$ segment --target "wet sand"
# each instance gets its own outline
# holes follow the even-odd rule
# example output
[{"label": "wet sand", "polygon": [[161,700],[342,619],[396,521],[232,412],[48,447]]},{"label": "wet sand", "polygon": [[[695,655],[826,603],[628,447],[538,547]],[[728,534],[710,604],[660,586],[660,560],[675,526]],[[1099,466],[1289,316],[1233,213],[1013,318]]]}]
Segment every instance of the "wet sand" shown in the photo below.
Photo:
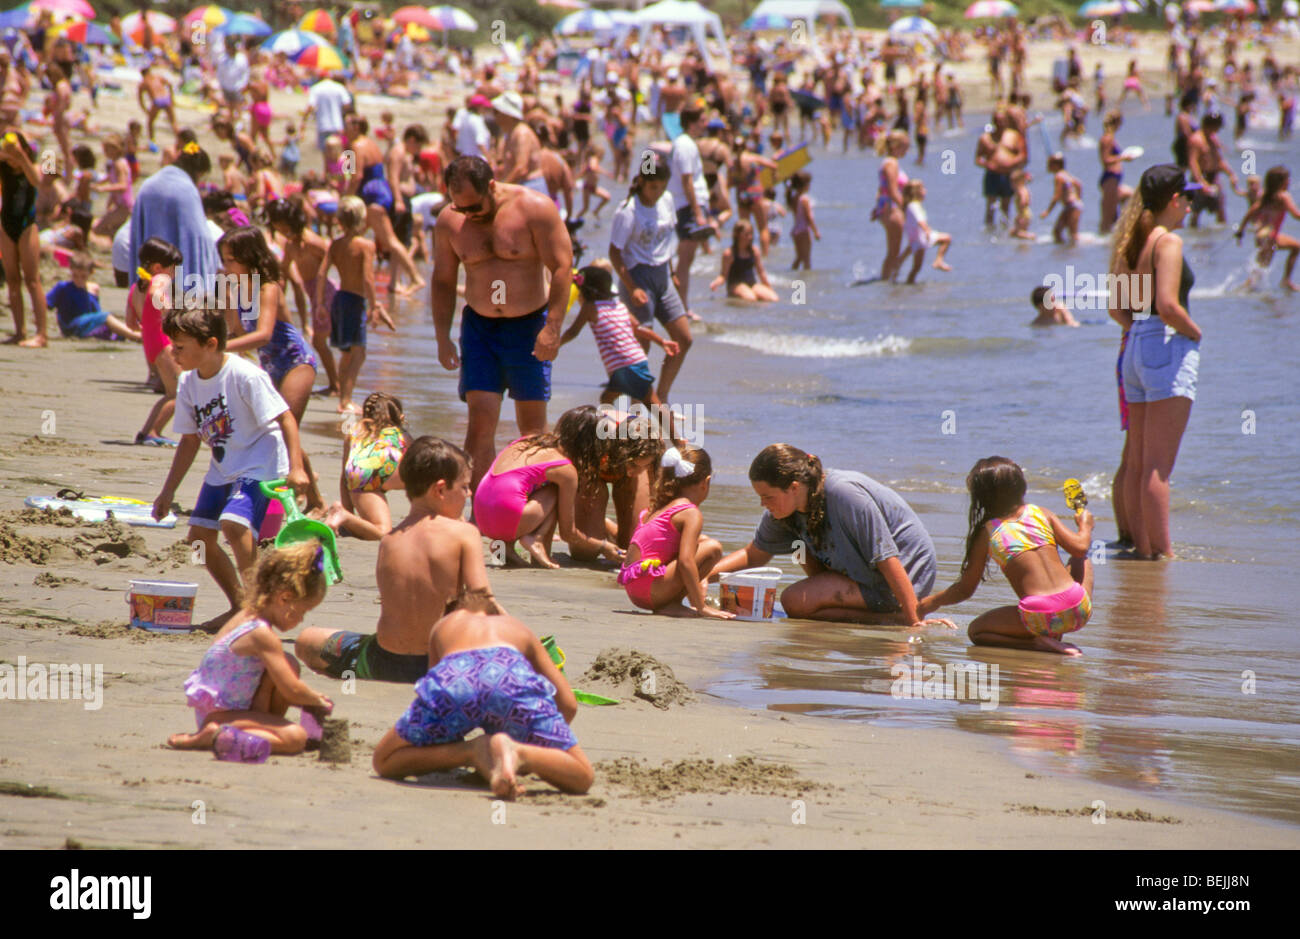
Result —
[{"label": "wet sand", "polygon": [[[586,796],[563,796],[532,779],[521,802],[501,805],[465,773],[436,774],[401,784],[378,780],[369,766],[374,744],[410,701],[409,687],[360,681],[351,695],[333,680],[309,675],[309,683],[331,695],[352,730],[352,760],[345,764],[321,763],[312,753],[245,767],[163,747],[166,735],[192,727],[180,686],[208,641],[203,635],[163,636],[125,630],[127,581],[146,576],[198,582],[197,619],[213,616],[225,605],[205,572],[190,565],[178,530],[128,529],[125,535],[22,514],[23,497],[67,487],[152,500],[170,464],[171,452],[124,445],[153,399],[140,384],[144,370],[139,348],[57,340],[43,355],[0,348],[0,386],[10,414],[0,433],[0,531],[37,549],[0,560],[0,660],[103,665],[103,707],[87,711],[84,701],[3,701],[0,725],[0,845],[57,848],[72,839],[87,847],[921,847],[1296,847],[1300,833],[1248,817],[1192,807],[1063,774],[1028,772],[1004,757],[995,741],[944,729],[897,729],[725,705],[704,691],[737,652],[779,639],[792,624],[707,623],[637,614],[606,572],[574,567],[560,571],[492,571],[493,587],[508,609],[541,634],[554,633],[568,657],[567,673],[582,677],[605,649],[634,650],[667,665],[693,696],[663,707],[629,693],[628,682],[577,687],[622,697],[620,706],[580,709],[574,732],[597,767],[596,783]],[[342,540],[345,579],[309,617],[308,624],[369,631],[378,613],[373,573],[376,544]],[[305,440],[310,456],[329,480],[341,452],[321,405],[312,405]],[[197,465],[177,494],[182,507],[192,507],[203,474]],[[55,435],[36,438],[53,410]],[[85,548],[130,542],[129,552]],[[1096,824],[1097,802],[1105,802],[1106,824]],[[392,499],[395,514],[405,511],[399,492]]]}]

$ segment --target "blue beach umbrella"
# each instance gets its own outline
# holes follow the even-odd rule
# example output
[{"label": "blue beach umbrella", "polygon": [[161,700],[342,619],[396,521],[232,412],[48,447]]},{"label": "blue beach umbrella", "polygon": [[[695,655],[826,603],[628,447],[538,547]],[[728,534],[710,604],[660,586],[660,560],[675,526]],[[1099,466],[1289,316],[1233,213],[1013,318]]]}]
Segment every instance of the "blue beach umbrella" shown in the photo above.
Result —
[{"label": "blue beach umbrella", "polygon": [[284,53],[291,58],[295,57],[307,48],[328,43],[326,39],[315,33],[297,29],[291,29],[283,31],[272,36],[260,45],[260,49],[272,53]]},{"label": "blue beach umbrella", "polygon": [[595,9],[583,9],[570,14],[562,18],[556,26],[554,32],[559,35],[567,35],[584,34],[608,31],[614,29],[614,21],[610,14],[604,11]]},{"label": "blue beach umbrella", "polygon": [[32,21],[33,17],[28,4],[24,4],[14,9],[0,12],[0,28],[22,28],[28,25]]},{"label": "blue beach umbrella", "polygon": [[911,16],[899,20],[890,25],[888,32],[891,36],[914,35],[937,36],[938,30],[934,23],[922,17],[916,16]]},{"label": "blue beach umbrella", "polygon": [[259,18],[244,13],[234,13],[226,22],[214,28],[213,33],[238,36],[269,36],[273,30],[269,25]]}]

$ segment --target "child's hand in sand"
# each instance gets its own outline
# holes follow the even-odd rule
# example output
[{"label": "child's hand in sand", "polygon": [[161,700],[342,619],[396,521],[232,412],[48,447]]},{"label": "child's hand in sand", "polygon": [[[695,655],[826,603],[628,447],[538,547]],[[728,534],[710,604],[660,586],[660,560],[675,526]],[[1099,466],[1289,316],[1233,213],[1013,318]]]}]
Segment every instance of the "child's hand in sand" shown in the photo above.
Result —
[{"label": "child's hand in sand", "polygon": [[172,494],[165,491],[158,496],[153,505],[152,510],[152,518],[156,521],[160,521],[170,513],[170,508],[172,500]]},{"label": "child's hand in sand", "polygon": [[909,627],[912,631],[922,629],[928,626],[943,626],[949,629],[955,630],[958,628],[954,621],[946,618],[928,617],[920,620]]},{"label": "child's hand in sand", "polygon": [[622,561],[625,556],[625,552],[614,542],[607,540],[602,544],[602,553],[607,559],[615,561]]},{"label": "child's hand in sand", "polygon": [[706,618],[714,618],[726,620],[734,619],[736,614],[706,605],[703,608],[695,611],[698,616]]}]

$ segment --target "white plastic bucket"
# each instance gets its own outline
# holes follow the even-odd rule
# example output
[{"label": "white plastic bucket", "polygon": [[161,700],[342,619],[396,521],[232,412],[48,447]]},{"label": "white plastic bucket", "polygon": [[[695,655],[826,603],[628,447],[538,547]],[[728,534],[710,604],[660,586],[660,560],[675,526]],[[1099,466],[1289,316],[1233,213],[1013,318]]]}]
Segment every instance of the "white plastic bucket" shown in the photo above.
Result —
[{"label": "white plastic bucket", "polygon": [[143,580],[132,580],[127,596],[131,627],[160,632],[184,632],[191,630],[194,602],[198,587],[196,583]]},{"label": "white plastic bucket", "polygon": [[773,620],[781,570],[774,567],[762,567],[721,574],[719,578],[720,603],[723,610],[734,613],[742,620]]}]

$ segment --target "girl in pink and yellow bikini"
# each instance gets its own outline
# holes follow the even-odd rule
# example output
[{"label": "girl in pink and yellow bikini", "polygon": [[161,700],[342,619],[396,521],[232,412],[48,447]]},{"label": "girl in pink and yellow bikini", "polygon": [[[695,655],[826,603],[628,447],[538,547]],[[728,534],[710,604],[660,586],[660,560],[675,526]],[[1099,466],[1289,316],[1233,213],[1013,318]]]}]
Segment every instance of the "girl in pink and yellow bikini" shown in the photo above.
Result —
[{"label": "girl in pink and yellow bikini", "polygon": [[[978,461],[968,476],[967,485],[971,495],[970,526],[960,580],[942,592],[925,598],[918,606],[923,618],[939,608],[969,599],[984,576],[990,554],[1020,598],[1018,606],[1001,606],[983,613],[972,622],[967,633],[974,644],[1046,651],[1069,655],[1081,655],[1078,647],[1060,640],[1063,634],[1081,629],[1091,617],[1092,564],[1088,559],[1094,518],[1084,507],[1076,511],[1077,532],[1070,532],[1052,512],[1024,501],[1027,486],[1021,468],[1009,459],[995,456]],[[1064,548],[1071,556],[1069,570],[1062,564],[1057,547]]]}]

